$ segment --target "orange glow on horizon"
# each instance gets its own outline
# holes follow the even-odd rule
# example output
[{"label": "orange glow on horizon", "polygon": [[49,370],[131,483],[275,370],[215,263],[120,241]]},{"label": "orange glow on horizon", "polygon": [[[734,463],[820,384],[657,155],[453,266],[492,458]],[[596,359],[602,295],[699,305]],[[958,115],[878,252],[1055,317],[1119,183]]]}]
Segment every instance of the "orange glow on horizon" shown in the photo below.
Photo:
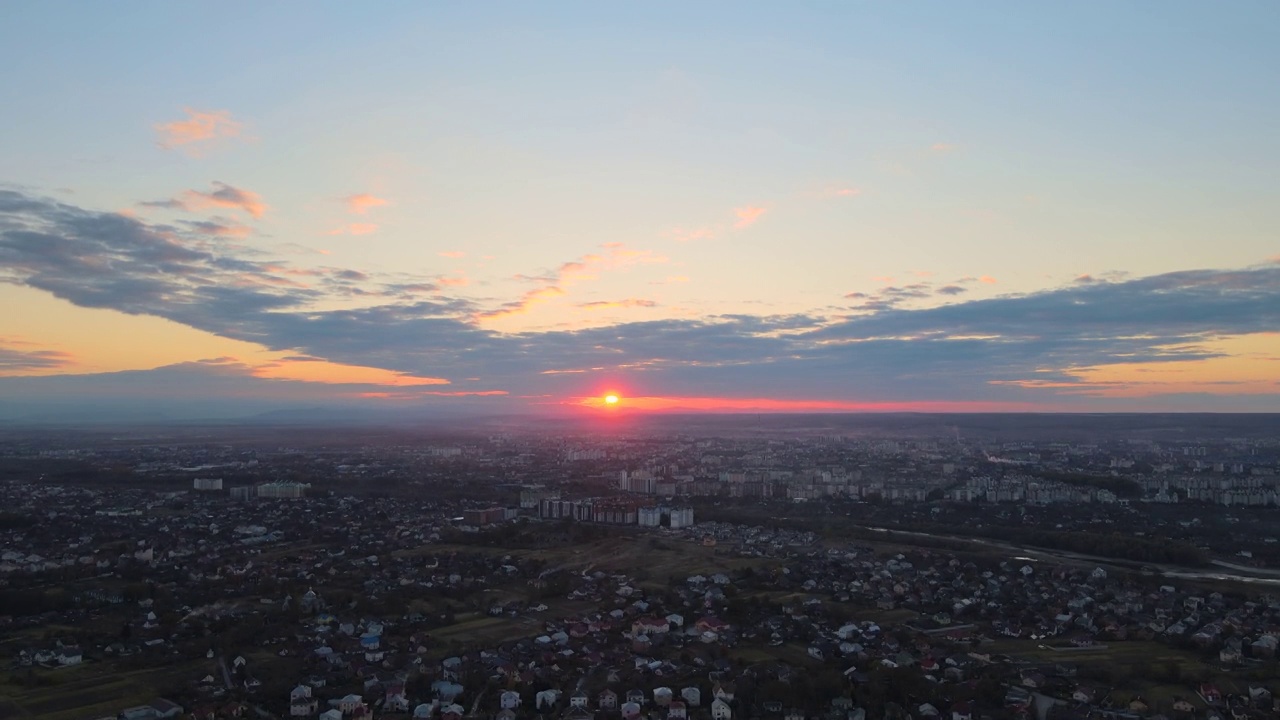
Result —
[{"label": "orange glow on horizon", "polygon": [[619,402],[619,397],[615,394],[609,394],[605,396],[604,401],[606,405],[617,405]]},{"label": "orange glow on horizon", "polygon": [[[702,412],[978,412],[1025,411],[1035,407],[1032,403],[942,401],[870,402],[832,400],[707,397],[667,397],[644,396],[627,398],[627,409],[643,412],[681,411]],[[566,403],[592,409],[613,409],[619,406],[608,401],[610,396],[571,398]]]}]

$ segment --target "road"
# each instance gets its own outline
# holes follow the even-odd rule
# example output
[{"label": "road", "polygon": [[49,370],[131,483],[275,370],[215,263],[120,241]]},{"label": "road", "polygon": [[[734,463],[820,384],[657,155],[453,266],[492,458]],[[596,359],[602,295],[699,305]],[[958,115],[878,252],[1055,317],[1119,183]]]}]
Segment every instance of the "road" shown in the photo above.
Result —
[{"label": "road", "polygon": [[[1163,577],[1182,579],[1226,580],[1253,584],[1280,585],[1280,572],[1269,570],[1229,564],[1221,561],[1212,561],[1215,566],[1249,574],[1237,574],[1207,571],[1201,568],[1167,564],[1144,563],[1072,552],[1017,545],[1001,541],[965,536],[935,534],[875,527],[867,527],[872,531],[907,536],[962,542],[1000,549],[1033,559],[1037,556],[1097,564],[1129,569],[1150,568]],[[1264,575],[1272,577],[1258,577]]]}]

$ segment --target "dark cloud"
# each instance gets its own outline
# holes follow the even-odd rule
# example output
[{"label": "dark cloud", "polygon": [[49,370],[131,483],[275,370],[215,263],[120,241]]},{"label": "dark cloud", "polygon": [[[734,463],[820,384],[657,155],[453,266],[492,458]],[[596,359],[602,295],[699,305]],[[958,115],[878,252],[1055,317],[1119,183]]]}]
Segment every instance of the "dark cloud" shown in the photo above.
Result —
[{"label": "dark cloud", "polygon": [[0,373],[27,372],[31,371],[63,368],[71,364],[75,360],[70,354],[58,351],[48,350],[27,350],[20,347],[14,347],[0,339]]},{"label": "dark cloud", "polygon": [[[695,320],[671,319],[541,333],[496,333],[474,325],[477,308],[469,301],[442,295],[436,283],[406,275],[382,276],[342,268],[297,269],[213,242],[195,242],[130,217],[86,210],[16,192],[0,190],[0,279],[44,290],[76,304],[158,316],[219,335],[305,356],[453,380],[458,391],[500,389],[517,394],[583,394],[595,372],[632,385],[641,393],[905,400],[1022,400],[1049,397],[1055,390],[1020,387],[1030,379],[1072,383],[1071,369],[1097,365],[1208,358],[1214,338],[1280,329],[1280,266],[1232,270],[1196,270],[1132,279],[1105,272],[1098,280],[1032,294],[1007,296],[921,308],[912,306],[965,292],[960,281],[939,287],[925,282],[884,288],[873,294],[851,293],[847,299],[862,301],[852,316],[833,318],[816,315],[727,315]],[[318,310],[338,298],[359,296],[365,307]]]}]

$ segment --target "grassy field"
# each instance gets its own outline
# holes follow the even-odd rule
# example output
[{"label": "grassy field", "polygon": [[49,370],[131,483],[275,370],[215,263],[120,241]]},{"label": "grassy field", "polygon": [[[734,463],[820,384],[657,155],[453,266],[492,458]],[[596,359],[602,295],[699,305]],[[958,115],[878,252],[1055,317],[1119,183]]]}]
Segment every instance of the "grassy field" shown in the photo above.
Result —
[{"label": "grassy field", "polygon": [[149,668],[120,672],[109,662],[91,662],[78,666],[52,670],[36,669],[34,674],[44,682],[38,685],[21,685],[11,682],[9,675],[0,676],[0,718],[40,718],[50,720],[77,720],[97,716],[115,716],[121,709],[156,699],[165,687],[187,682],[200,675],[214,670],[211,661],[200,659],[173,663],[160,668]]},{"label": "grassy field", "polygon": [[793,643],[789,643],[778,646],[735,648],[730,651],[730,656],[736,661],[748,664],[779,661],[798,667],[822,663],[809,655],[805,646]]},{"label": "grassy field", "polygon": [[532,557],[547,560],[549,568],[559,568],[571,571],[599,571],[648,576],[647,582],[665,585],[671,576],[684,577],[695,574],[730,573],[744,567],[780,564],[777,560],[735,557],[718,548],[704,546],[673,538],[660,538],[648,533],[617,536],[573,546],[542,549],[510,549],[464,545],[427,545],[394,553],[398,557],[460,553],[477,553],[518,558]]},{"label": "grassy field", "polygon": [[[1009,655],[1012,659],[1036,663],[1058,663],[1081,666],[1107,666],[1114,672],[1128,678],[1122,683],[1128,690],[1112,692],[1112,699],[1119,704],[1125,704],[1139,696],[1154,710],[1169,711],[1175,698],[1185,698],[1198,708],[1205,705],[1194,693],[1195,683],[1187,678],[1209,678],[1225,692],[1246,693],[1248,683],[1240,682],[1213,666],[1205,663],[1195,654],[1152,641],[1127,641],[1107,643],[1107,647],[1074,652],[1062,652],[1040,647],[1040,641],[1017,639],[1001,639],[982,650]],[[1172,684],[1155,680],[1152,676],[1175,664],[1184,681]]]}]

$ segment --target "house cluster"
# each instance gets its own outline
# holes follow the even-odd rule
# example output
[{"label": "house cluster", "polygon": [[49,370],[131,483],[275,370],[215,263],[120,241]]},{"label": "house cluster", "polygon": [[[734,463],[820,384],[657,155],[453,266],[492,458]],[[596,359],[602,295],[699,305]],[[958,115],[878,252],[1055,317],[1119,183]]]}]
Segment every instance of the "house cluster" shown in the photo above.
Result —
[{"label": "house cluster", "polygon": [[[503,550],[502,539],[531,527],[584,529],[571,523],[527,521],[469,534],[473,547],[460,550],[458,524],[494,505],[487,499],[445,500],[431,493],[357,496],[330,494],[320,481],[308,496],[237,501],[225,494],[12,482],[0,486],[7,522],[0,529],[0,630],[58,629],[6,637],[16,665],[39,674],[82,663],[116,662],[145,668],[190,661],[201,668],[179,700],[197,718],[280,716],[329,720],[376,717],[586,720],[863,720],[870,718],[961,720],[1032,713],[1039,696],[1057,701],[1053,712],[1117,718],[1166,712],[1076,675],[1073,663],[1023,663],[992,651],[1002,643],[1038,644],[1069,659],[1084,649],[1136,640],[1159,642],[1232,672],[1257,674],[1275,667],[1280,625],[1280,599],[1260,592],[1247,598],[1091,566],[962,557],[940,551],[888,553],[834,541],[793,522],[771,527],[648,516],[658,526],[638,542],[697,545],[702,574],[650,578],[651,571],[605,567],[595,558],[549,563],[536,552],[558,541]],[[412,477],[396,488],[413,488],[439,469],[552,483],[541,474],[569,473],[578,496],[606,492],[616,467],[627,467],[631,492],[814,500],[834,495],[915,501],[946,485],[1004,493],[1008,481],[972,481],[994,465],[1102,463],[1115,447],[983,447],[948,441],[688,439],[649,443],[611,442],[604,452],[580,447],[547,460],[543,441],[495,437],[454,448],[364,448],[313,454],[281,447],[272,454],[298,478],[317,468],[345,479]],[[147,475],[270,473],[268,453],[135,448],[101,453],[102,462],[129,461]],[[1262,679],[1225,694],[1212,684],[1178,680],[1187,690],[1167,713],[1202,720],[1256,720],[1274,708]],[[1053,509],[1060,530],[1104,524],[1135,513],[1096,490],[1088,507]],[[848,503],[838,507],[882,517],[937,518],[960,504]],[[1037,524],[1037,507],[984,507],[987,522]],[[178,704],[160,700],[120,711],[128,720],[173,717]],[[1079,491],[1045,482],[1027,502],[1083,502],[1053,493]],[[514,498],[523,485],[494,483],[475,492]],[[1149,460],[1169,450],[1147,447],[1129,454]],[[410,466],[424,475],[395,475]]]},{"label": "house cluster", "polygon": [[881,610],[908,609],[919,615],[911,624],[925,631],[960,637],[981,635],[1039,640],[1063,647],[1083,647],[1123,640],[1153,640],[1192,646],[1215,657],[1224,666],[1275,659],[1280,631],[1280,597],[1264,593],[1252,599],[1178,587],[1146,577],[1114,577],[1103,568],[1074,565],[1042,565],[1032,561],[1006,560],[986,567],[939,552],[923,552],[913,556],[878,557],[868,549],[833,549],[796,551],[783,571],[755,574],[740,581],[745,588],[796,591],[825,596],[838,602],[872,605]]}]

